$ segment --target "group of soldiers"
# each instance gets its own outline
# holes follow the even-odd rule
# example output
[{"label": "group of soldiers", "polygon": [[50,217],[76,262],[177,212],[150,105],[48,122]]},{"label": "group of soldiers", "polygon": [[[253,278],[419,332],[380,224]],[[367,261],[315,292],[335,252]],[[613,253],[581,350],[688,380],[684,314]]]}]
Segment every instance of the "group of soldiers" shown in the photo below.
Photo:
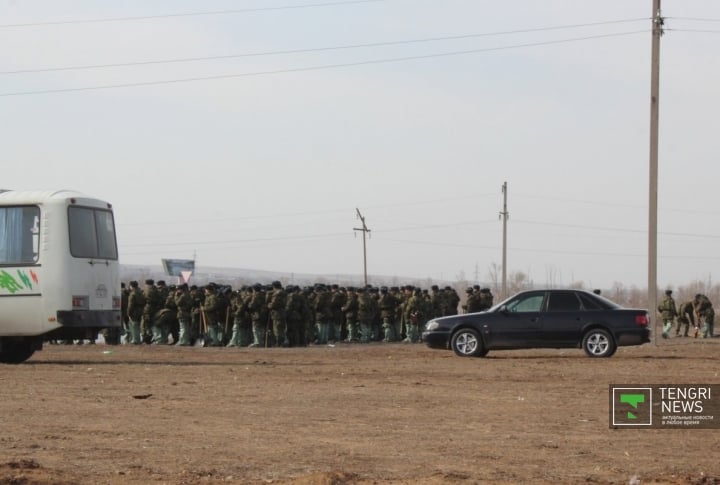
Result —
[{"label": "group of soldiers", "polygon": [[665,290],[665,296],[658,306],[658,311],[660,312],[663,323],[662,337],[668,339],[674,325],[676,324],[675,337],[689,337],[689,331],[691,324],[694,330],[693,337],[697,338],[700,334],[703,338],[711,338],[714,334],[714,311],[712,303],[707,296],[699,293],[695,295],[692,299],[677,306],[672,296],[672,290]]},{"label": "group of soldiers", "polygon": [[[131,281],[127,288],[123,282],[121,296],[123,329],[106,329],[103,334],[107,344],[162,344],[240,347],[294,347],[343,341],[364,343],[374,341],[415,343],[420,341],[423,324],[431,318],[457,314],[461,298],[453,288],[434,285],[428,290],[409,285],[401,287],[345,287],[321,284],[303,287],[292,285],[283,286],[278,280],[267,286],[257,283],[234,290],[229,286],[210,283],[204,286],[168,285],[163,281],[147,279],[142,289],[137,281]],[[467,288],[467,303],[461,306],[466,313],[480,311],[492,307],[493,297],[489,288]]]}]

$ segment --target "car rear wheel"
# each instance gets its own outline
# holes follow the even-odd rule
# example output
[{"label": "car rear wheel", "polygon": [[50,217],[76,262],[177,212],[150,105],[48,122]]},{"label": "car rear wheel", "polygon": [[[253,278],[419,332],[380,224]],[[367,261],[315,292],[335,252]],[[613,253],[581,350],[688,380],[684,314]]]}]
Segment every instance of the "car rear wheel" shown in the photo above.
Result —
[{"label": "car rear wheel", "polygon": [[484,348],[482,341],[479,334],[476,330],[469,328],[459,330],[459,331],[454,334],[451,340],[451,346],[456,355],[463,357],[479,357],[484,356],[488,353]]},{"label": "car rear wheel", "polygon": [[601,329],[593,329],[588,331],[583,338],[582,345],[585,352],[589,357],[610,357],[615,353],[616,345],[612,336],[608,331]]}]

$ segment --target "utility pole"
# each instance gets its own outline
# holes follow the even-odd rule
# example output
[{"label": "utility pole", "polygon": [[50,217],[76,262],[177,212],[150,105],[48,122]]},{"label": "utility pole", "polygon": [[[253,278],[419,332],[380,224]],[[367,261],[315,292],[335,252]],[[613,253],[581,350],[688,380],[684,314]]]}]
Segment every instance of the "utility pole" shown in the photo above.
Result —
[{"label": "utility pole", "polygon": [[502,260],[502,294],[501,299],[505,299],[507,296],[507,222],[509,215],[507,208],[507,182],[504,182],[502,187],[503,199],[503,211],[499,213],[503,223],[503,237]]},{"label": "utility pole", "polygon": [[358,208],[356,208],[357,213],[357,217],[361,220],[362,224],[362,228],[353,228],[354,231],[363,231],[363,254],[364,280],[364,284],[366,287],[368,283],[367,272],[367,266],[366,243],[366,236],[371,230],[366,226],[365,219],[360,212]]},{"label": "utility pole", "polygon": [[[648,234],[648,306],[651,322],[655,323],[658,303],[657,286],[657,239],[658,209],[658,167],[659,123],[659,83],[660,61],[660,39],[663,33],[663,26],[664,20],[661,14],[660,0],[653,0],[652,23],[651,84],[650,146],[649,175],[649,211]],[[657,340],[656,327],[652,329]]]}]

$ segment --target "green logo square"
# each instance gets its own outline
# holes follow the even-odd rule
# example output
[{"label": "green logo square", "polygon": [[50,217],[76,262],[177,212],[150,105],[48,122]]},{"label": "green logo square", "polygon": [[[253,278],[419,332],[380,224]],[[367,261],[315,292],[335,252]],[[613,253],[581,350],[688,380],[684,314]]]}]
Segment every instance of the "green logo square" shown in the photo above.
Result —
[{"label": "green logo square", "polygon": [[634,388],[626,387],[617,387],[611,386],[611,426],[652,426],[653,422],[652,409],[652,399],[653,395],[651,387],[638,387]]}]

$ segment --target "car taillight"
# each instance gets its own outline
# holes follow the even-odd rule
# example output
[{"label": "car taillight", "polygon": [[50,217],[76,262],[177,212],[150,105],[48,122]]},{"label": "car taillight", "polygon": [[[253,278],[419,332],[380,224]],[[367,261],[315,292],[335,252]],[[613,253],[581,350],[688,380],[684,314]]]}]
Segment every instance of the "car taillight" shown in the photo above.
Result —
[{"label": "car taillight", "polygon": [[649,320],[647,314],[642,314],[644,315],[636,315],[635,318],[635,323],[640,326],[646,327],[649,323]]},{"label": "car taillight", "polygon": [[112,306],[113,310],[119,310],[121,307],[121,298],[117,296],[114,296],[113,299],[113,304]]}]

